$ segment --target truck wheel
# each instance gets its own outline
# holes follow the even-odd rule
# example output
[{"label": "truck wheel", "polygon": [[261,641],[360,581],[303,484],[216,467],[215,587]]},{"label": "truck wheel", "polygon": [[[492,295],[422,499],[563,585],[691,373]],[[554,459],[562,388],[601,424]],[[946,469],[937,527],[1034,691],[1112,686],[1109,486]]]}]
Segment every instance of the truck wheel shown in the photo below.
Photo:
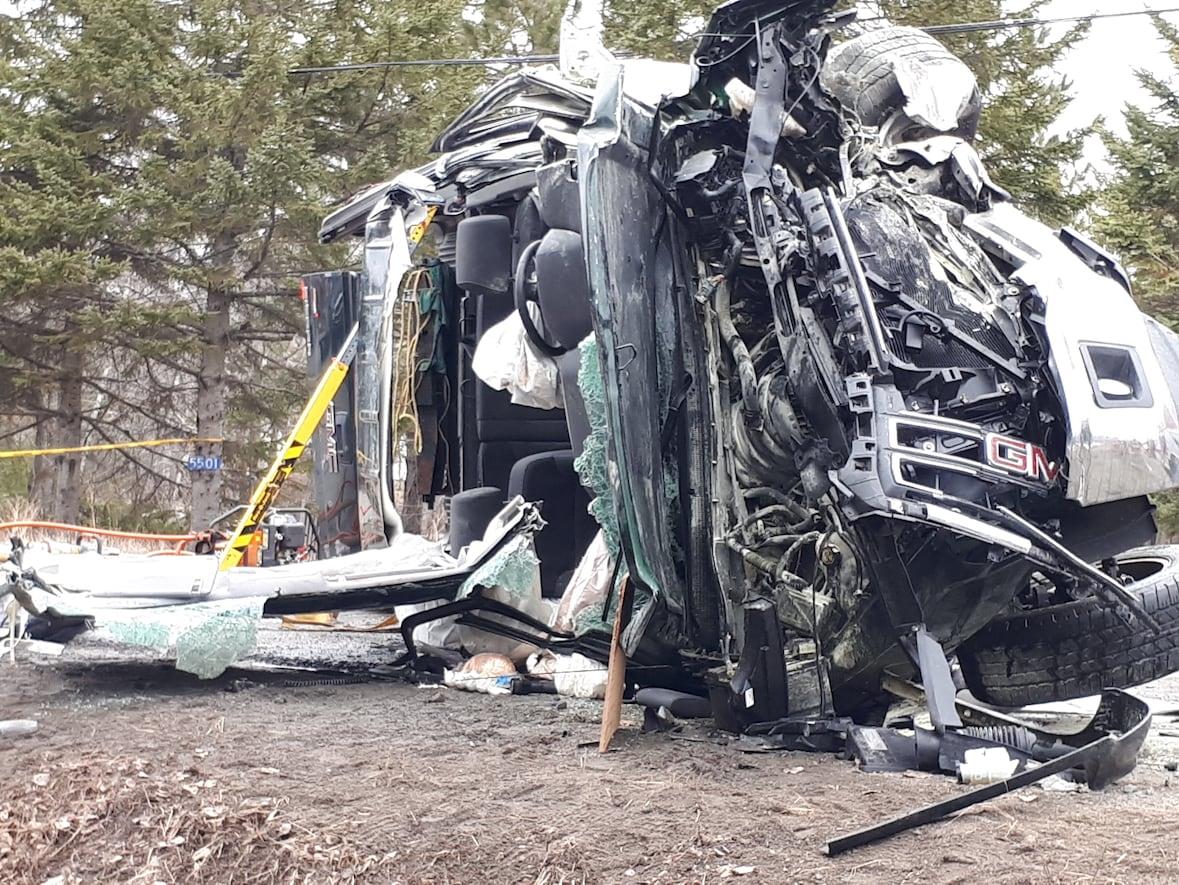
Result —
[{"label": "truck wheel", "polygon": [[[887,27],[874,30],[835,46],[828,55],[821,74],[822,86],[867,126],[879,126],[905,105],[906,99],[895,69],[896,64],[903,61],[931,68],[948,64],[964,67],[964,63],[930,35],[916,28],[902,27]],[[959,112],[959,128],[952,133],[969,140],[976,134],[981,112],[981,95],[976,87],[971,101]]]},{"label": "truck wheel", "polygon": [[968,688],[982,702],[1011,707],[1094,695],[1107,688],[1123,688],[1143,684],[1179,670],[1179,546],[1155,546],[1135,549],[1115,557],[1122,572],[1135,580],[1128,588],[1139,595],[1143,606],[1157,619],[1163,631],[1158,635],[1142,624],[1124,622],[1104,601],[1093,597],[1070,603],[1031,610],[992,623],[958,650],[958,659]]}]

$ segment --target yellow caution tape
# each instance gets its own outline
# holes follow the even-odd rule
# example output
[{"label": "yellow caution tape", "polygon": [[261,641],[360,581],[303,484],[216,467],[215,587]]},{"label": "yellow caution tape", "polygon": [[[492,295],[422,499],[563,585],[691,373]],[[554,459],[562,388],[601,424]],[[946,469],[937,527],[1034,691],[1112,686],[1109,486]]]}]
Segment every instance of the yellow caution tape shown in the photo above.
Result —
[{"label": "yellow caution tape", "polygon": [[64,447],[28,450],[0,451],[0,459],[81,453],[186,444],[190,445],[203,444],[214,444],[224,442],[224,438],[170,438],[154,440],[101,444],[73,447]]}]

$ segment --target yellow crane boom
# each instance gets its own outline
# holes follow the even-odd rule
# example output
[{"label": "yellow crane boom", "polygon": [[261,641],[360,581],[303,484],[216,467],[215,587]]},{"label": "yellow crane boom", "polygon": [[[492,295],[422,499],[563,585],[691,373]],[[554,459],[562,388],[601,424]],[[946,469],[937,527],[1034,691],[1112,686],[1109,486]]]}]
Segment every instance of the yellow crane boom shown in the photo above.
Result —
[{"label": "yellow crane boom", "polygon": [[299,458],[309,443],[325,411],[346,378],[356,354],[358,326],[354,326],[337,355],[325,369],[279,454],[252,493],[247,507],[223,551],[219,566],[219,571],[226,571],[238,565],[276,497],[283,483],[293,470]]}]

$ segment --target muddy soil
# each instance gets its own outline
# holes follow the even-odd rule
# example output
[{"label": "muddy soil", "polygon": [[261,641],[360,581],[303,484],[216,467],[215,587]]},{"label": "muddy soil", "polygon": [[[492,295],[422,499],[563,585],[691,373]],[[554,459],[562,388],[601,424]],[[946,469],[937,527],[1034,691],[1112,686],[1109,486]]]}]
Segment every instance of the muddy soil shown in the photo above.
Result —
[{"label": "muddy soil", "polygon": [[[751,882],[1141,882],[1179,879],[1179,775],[1166,770],[1179,753],[1179,727],[1161,718],[1136,773],[1103,793],[1054,794],[1035,788],[1002,798],[953,819],[829,860],[821,851],[826,839],[966,789],[939,775],[866,775],[834,757],[805,754],[750,755],[713,741],[639,732],[640,717],[630,709],[612,752],[597,754],[597,704],[539,696],[497,698],[390,682],[307,686],[307,674],[237,669],[203,683],[160,662],[75,655],[0,667],[0,718],[37,718],[41,729],[32,737],[0,742],[0,882],[89,881],[547,883],[570,882],[707,882],[725,878]],[[360,655],[387,656],[390,639],[369,636],[347,640]],[[1160,697],[1179,697],[1178,681],[1147,689]],[[270,644],[284,648],[288,638],[275,631]]]}]

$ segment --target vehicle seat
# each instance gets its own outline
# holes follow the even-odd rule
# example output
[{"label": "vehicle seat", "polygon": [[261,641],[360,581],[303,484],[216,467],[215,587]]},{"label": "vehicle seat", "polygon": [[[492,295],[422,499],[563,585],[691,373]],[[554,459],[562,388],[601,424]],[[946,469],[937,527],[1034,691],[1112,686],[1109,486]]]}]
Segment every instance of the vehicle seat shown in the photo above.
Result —
[{"label": "vehicle seat", "polygon": [[505,496],[500,488],[485,487],[465,490],[453,496],[450,500],[448,542],[451,555],[457,557],[462,549],[471,543],[482,538],[491,521],[505,505]]},{"label": "vehicle seat", "polygon": [[[506,488],[512,465],[521,458],[533,454],[568,448],[570,443],[564,411],[560,409],[547,410],[512,404],[509,392],[493,389],[478,378],[474,378],[476,427],[478,442],[476,486]],[[511,295],[490,294],[481,296],[476,307],[476,333],[480,338],[487,329],[504,319],[515,309]]]},{"label": "vehicle seat", "polygon": [[[509,392],[495,390],[473,376],[470,383],[474,384],[474,440],[464,440],[464,446],[473,445],[475,449],[475,477],[464,477],[465,488],[491,487],[506,489],[512,465],[521,458],[537,453],[569,448],[569,437],[562,411],[539,409],[513,404]],[[483,215],[465,219],[457,226],[456,259],[458,283],[475,301],[475,342],[479,341],[488,330],[515,310],[510,284],[513,237],[511,221],[503,215]],[[526,215],[533,227],[540,223],[534,209]]]},{"label": "vehicle seat", "polygon": [[512,467],[508,484],[508,499],[520,495],[526,500],[537,503],[546,525],[535,537],[536,553],[539,559],[542,594],[545,598],[560,598],[571,575],[598,530],[598,525],[588,511],[591,496],[581,485],[573,465],[574,453],[567,450],[536,454],[517,461]]}]

